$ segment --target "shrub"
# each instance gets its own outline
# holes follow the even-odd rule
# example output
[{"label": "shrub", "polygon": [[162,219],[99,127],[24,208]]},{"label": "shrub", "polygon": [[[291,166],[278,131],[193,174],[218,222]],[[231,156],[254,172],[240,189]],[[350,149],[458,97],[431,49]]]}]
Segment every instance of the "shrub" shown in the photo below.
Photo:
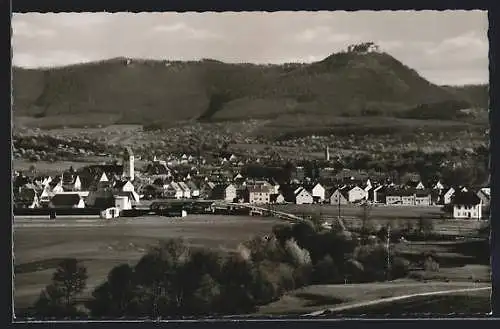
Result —
[{"label": "shrub", "polygon": [[295,240],[291,239],[291,240],[286,241],[285,246],[286,258],[290,264],[296,267],[306,266],[311,264],[311,257],[309,251],[298,246]]},{"label": "shrub", "polygon": [[391,269],[391,278],[394,279],[405,277],[409,274],[409,270],[410,262],[404,258],[400,257],[396,257],[392,260]]},{"label": "shrub", "polygon": [[340,283],[344,281],[344,278],[342,277],[338,267],[333,260],[331,256],[328,255],[314,265],[312,275],[312,282],[318,284],[327,284]]},{"label": "shrub", "polygon": [[424,267],[425,271],[434,272],[438,272],[439,270],[439,264],[435,258],[430,256],[429,256],[425,258],[424,263]]}]

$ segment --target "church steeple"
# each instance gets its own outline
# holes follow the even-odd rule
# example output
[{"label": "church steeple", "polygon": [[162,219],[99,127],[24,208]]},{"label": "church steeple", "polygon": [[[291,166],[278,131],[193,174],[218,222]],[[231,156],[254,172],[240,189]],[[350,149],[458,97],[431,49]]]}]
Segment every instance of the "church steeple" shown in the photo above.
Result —
[{"label": "church steeple", "polygon": [[123,158],[123,177],[129,179],[133,181],[135,176],[134,169],[134,163],[135,161],[133,152],[131,148],[127,147],[124,153]]}]

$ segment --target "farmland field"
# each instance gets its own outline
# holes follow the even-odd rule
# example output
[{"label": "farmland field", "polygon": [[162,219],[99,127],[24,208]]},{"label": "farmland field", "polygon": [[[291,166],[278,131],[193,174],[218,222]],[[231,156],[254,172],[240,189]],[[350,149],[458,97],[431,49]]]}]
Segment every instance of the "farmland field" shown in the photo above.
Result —
[{"label": "farmland field", "polygon": [[412,317],[429,316],[450,316],[461,317],[465,316],[484,317],[491,312],[491,305],[490,290],[480,290],[482,291],[467,293],[452,293],[448,295],[428,296],[420,296],[393,302],[355,308],[336,313],[332,313],[333,316],[354,317],[359,317],[360,314],[367,317],[406,316]]},{"label": "farmland field", "polygon": [[34,166],[39,173],[54,174],[60,174],[62,169],[63,171],[72,167],[76,170],[85,166],[94,164],[98,164],[105,160],[97,161],[80,162],[74,161],[58,161],[54,162],[42,161],[32,162],[22,159],[13,159],[13,169],[20,171],[28,171],[31,166]]},{"label": "farmland field", "polygon": [[278,221],[270,219],[262,219],[255,217],[217,216],[189,216],[183,219],[165,218],[145,218],[127,219],[111,222],[92,220],[84,221],[80,220],[62,219],[55,222],[48,222],[41,228],[40,220],[16,219],[14,226],[15,288],[15,307],[27,307],[34,301],[44,286],[50,283],[51,276],[59,260],[66,257],[73,257],[82,261],[88,270],[89,276],[88,285],[90,290],[104,280],[110,269],[121,263],[134,263],[142,256],[149,246],[154,245],[160,240],[183,237],[191,245],[224,250],[233,250],[240,243],[254,235],[267,234]]},{"label": "farmland field", "polygon": [[[374,229],[378,230],[384,225],[390,224],[392,228],[417,228],[419,218],[433,219],[434,224],[434,232],[439,234],[460,235],[475,233],[479,229],[487,224],[487,220],[465,220],[443,219],[441,217],[442,212],[439,206],[420,207],[416,206],[381,206],[370,207],[369,214],[369,223]],[[310,205],[305,205],[287,204],[273,206],[273,210],[294,214],[298,216],[320,216],[322,220],[328,221],[337,218],[339,213],[339,206],[318,204]],[[341,205],[340,209],[340,213],[347,228],[352,229],[360,228],[362,224],[361,218],[363,211],[360,206],[352,205]]]},{"label": "farmland field", "polygon": [[[378,206],[370,207],[370,218],[379,219],[394,219],[398,218],[403,219],[416,219],[421,216],[431,218],[440,218],[440,216],[443,212],[439,206],[430,206],[426,207],[412,206],[387,206],[382,205]],[[276,210],[290,213],[300,215],[304,214],[308,215],[315,214],[325,216],[338,216],[339,212],[339,207],[336,205],[323,204],[305,205],[288,204],[284,205],[278,205],[274,206]],[[349,217],[354,216],[360,216],[362,212],[362,208],[360,206],[352,205],[340,205],[340,212],[341,216]]]},{"label": "farmland field", "polygon": [[[477,284],[469,282],[417,282],[405,279],[391,282],[362,284],[318,285],[308,286],[289,293],[276,302],[264,306],[259,309],[259,314],[304,314],[330,308],[353,306],[359,303],[368,302],[400,296],[450,290],[489,287],[489,284]],[[376,305],[361,307],[353,307],[352,310],[339,312],[341,314],[348,314],[357,315],[368,313],[371,308],[378,311],[369,314],[378,314],[391,313],[401,315],[406,312],[411,312],[411,302],[419,302],[423,300],[441,300],[452,297],[459,298],[474,298],[479,299],[478,305],[474,308],[474,312],[489,312],[489,299],[490,289],[467,292],[455,292],[449,295],[429,296]],[[426,310],[420,302],[420,308],[415,308],[414,312],[437,312],[443,310],[434,305]],[[460,306],[455,303],[456,312],[460,312]],[[402,307],[393,307],[395,304]]]}]

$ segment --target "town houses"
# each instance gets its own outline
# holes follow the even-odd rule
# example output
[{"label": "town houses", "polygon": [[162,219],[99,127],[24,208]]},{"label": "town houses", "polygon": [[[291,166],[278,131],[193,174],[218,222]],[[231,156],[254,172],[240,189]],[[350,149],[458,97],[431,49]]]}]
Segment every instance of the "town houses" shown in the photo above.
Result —
[{"label": "town houses", "polygon": [[455,207],[452,213],[456,218],[472,218],[481,217],[490,202],[490,191],[488,186],[482,186],[474,190],[464,186],[448,186],[440,180],[424,182],[417,176],[412,176],[405,182],[394,183],[388,176],[371,176],[344,169],[323,168],[327,173],[311,179],[299,165],[288,179],[278,176],[269,176],[259,177],[248,173],[242,165],[243,159],[233,154],[226,154],[210,165],[202,158],[184,154],[164,160],[155,157],[141,166],[137,166],[132,149],[128,148],[123,152],[121,161],[97,165],[89,165],[75,170],[72,166],[58,175],[28,175],[18,172],[13,176],[15,208],[72,208],[95,207],[105,209],[113,207],[120,210],[130,209],[139,206],[149,200],[218,200],[230,203],[244,203],[260,205],[293,203],[299,205],[322,204],[340,206],[368,203],[375,205],[399,207],[419,207],[442,206]]}]

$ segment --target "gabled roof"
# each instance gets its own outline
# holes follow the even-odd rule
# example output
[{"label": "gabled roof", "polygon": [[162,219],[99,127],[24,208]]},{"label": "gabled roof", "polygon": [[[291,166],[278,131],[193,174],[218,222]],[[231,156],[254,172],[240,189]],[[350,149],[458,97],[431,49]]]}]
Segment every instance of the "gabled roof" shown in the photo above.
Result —
[{"label": "gabled roof", "polygon": [[364,189],[357,185],[349,185],[351,186],[346,186],[346,189],[349,191],[351,191],[355,189],[359,189],[363,190]]},{"label": "gabled roof", "polygon": [[186,183],[181,181],[182,182],[178,182],[179,187],[184,191],[190,191],[190,190],[187,184]]},{"label": "gabled roof", "polygon": [[120,191],[116,193],[113,195],[118,196],[125,196],[129,198],[130,200],[138,202],[139,201],[139,197],[138,194],[130,191],[124,192],[125,191]]},{"label": "gabled roof", "polygon": [[262,185],[255,185],[247,187],[247,191],[250,193],[269,193],[270,191],[269,187]]},{"label": "gabled roof", "polygon": [[452,201],[452,204],[457,205],[476,205],[480,204],[481,200],[480,199],[473,191],[463,192],[459,191],[454,194]]},{"label": "gabled roof", "polygon": [[302,188],[298,190],[296,190],[295,195],[296,196],[298,196],[304,193],[306,193],[311,196],[311,192],[310,194],[306,189]]},{"label": "gabled roof", "polygon": [[347,199],[348,195],[348,190],[346,188],[342,188],[336,188],[331,191],[330,198],[338,191],[339,194],[343,197]]},{"label": "gabled roof", "polygon": [[277,199],[280,195],[284,198],[283,194],[279,193],[277,194],[270,194],[270,201],[273,202],[277,201]]},{"label": "gabled roof", "polygon": [[169,168],[166,165],[166,164],[159,162],[155,162],[148,164],[145,171],[147,174],[151,174],[162,175],[162,174],[166,175],[170,173],[171,172]]},{"label": "gabled roof", "polygon": [[64,193],[66,194],[57,194],[52,197],[51,202],[53,205],[58,206],[72,206],[76,205],[80,202],[81,198],[81,197],[78,193],[74,193],[68,194]]},{"label": "gabled roof", "polygon": [[431,195],[431,189],[416,189],[415,192],[416,197],[427,197]]},{"label": "gabled roof", "polygon": [[189,181],[186,183],[190,189],[190,190],[194,191],[192,190],[197,190],[199,189],[196,184],[192,181]]},{"label": "gabled roof", "polygon": [[169,185],[169,187],[177,191],[181,191],[182,193],[182,188],[180,186],[177,182],[171,182]]},{"label": "gabled roof", "polygon": [[126,181],[122,180],[120,180],[115,182],[113,187],[117,189],[121,189],[130,181],[124,180]]}]

